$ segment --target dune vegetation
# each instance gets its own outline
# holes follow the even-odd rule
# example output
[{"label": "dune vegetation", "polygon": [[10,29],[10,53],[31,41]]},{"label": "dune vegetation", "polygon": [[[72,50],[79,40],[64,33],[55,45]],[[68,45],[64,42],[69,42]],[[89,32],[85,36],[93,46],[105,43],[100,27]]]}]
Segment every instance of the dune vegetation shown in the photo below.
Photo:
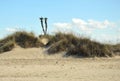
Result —
[{"label": "dune vegetation", "polygon": [[18,31],[20,32],[16,32],[8,36],[3,39],[0,40],[0,53],[12,50],[16,45],[17,45],[23,48],[37,47],[43,46],[42,45],[41,41],[40,43],[37,37],[36,38],[34,34],[30,32],[30,33],[23,31]]},{"label": "dune vegetation", "polygon": [[73,33],[68,34],[60,33],[61,32],[57,33],[49,40],[51,40],[49,50],[48,48],[48,53],[51,54],[53,54],[57,52],[66,51],[66,55],[64,56],[68,56],[83,57],[104,57],[111,56],[109,57],[113,56],[112,45],[105,44],[101,44],[101,43],[95,41],[91,41],[89,38],[83,37],[78,37],[72,34]]},{"label": "dune vegetation", "polygon": [[[59,32],[53,35],[41,35],[40,37],[36,37],[34,34],[34,33],[23,31],[19,31],[17,32],[16,32],[8,36],[3,39],[0,40],[0,53],[1,53],[5,52],[10,51],[17,45],[23,48],[27,48],[38,47],[48,48],[47,50],[48,54],[55,54],[59,52],[65,51],[66,52],[65,56],[69,56],[82,57],[106,57],[110,56],[108,57],[114,56],[116,52],[120,52],[120,46],[119,44],[115,45],[105,44],[98,43],[100,42],[93,41],[86,37],[78,37],[71,33],[66,34],[64,33]],[[49,41],[45,46],[40,40],[43,38],[47,38]]]}]

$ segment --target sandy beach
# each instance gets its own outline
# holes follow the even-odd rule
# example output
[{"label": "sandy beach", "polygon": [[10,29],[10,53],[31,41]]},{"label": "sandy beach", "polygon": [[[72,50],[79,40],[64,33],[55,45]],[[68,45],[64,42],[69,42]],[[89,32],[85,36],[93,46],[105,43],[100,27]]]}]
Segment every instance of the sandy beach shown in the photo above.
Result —
[{"label": "sandy beach", "polygon": [[46,49],[40,48],[30,48],[24,49],[19,47],[15,47],[12,51],[0,54],[0,81],[119,81],[120,79],[120,57],[118,56],[110,58],[71,58],[73,57],[64,58],[61,56],[65,53],[62,54],[48,55],[47,56]]}]

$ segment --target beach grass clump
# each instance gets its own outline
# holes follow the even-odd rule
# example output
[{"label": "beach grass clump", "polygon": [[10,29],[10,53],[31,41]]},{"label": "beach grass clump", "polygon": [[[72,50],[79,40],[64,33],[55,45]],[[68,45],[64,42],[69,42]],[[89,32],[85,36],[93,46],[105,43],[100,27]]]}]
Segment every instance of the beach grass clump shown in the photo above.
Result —
[{"label": "beach grass clump", "polygon": [[14,33],[14,39],[17,45],[18,45],[24,48],[37,47],[41,46],[42,45],[41,42],[40,43],[37,37],[36,38],[34,34],[30,32],[30,33],[23,31],[22,32],[18,32]]},{"label": "beach grass clump", "polygon": [[12,50],[15,46],[16,45],[17,45],[23,48],[39,47],[43,46],[43,45],[39,40],[39,38],[35,37],[34,33],[30,32],[23,31],[19,31],[14,33],[10,35],[9,35],[3,39],[0,40],[0,53]]},{"label": "beach grass clump", "polygon": [[49,54],[54,53],[52,54],[63,51],[67,51],[71,46],[76,45],[77,45],[78,42],[76,42],[80,39],[74,36],[74,35],[70,33],[71,34],[66,34],[59,32],[57,33],[51,37],[49,45],[50,46],[48,50],[48,52]]},{"label": "beach grass clump", "polygon": [[61,40],[57,42],[56,42],[49,47],[48,52],[50,54],[52,54],[63,51],[66,51],[69,46],[68,43],[67,39],[63,39]]},{"label": "beach grass clump", "polygon": [[81,44],[77,46],[75,46],[75,47],[68,50],[66,54],[67,56],[71,56],[72,54],[72,56],[81,57],[106,57],[111,56],[109,57],[113,56],[112,51],[109,49],[110,48],[105,45],[95,42],[91,41],[91,42],[85,44]]},{"label": "beach grass clump", "polygon": [[120,55],[120,43],[114,45],[113,44],[112,49],[115,55]]},{"label": "beach grass clump", "polygon": [[0,45],[0,53],[7,52],[7,51],[11,51],[14,47],[15,46],[13,41],[8,41],[4,44]]},{"label": "beach grass clump", "polygon": [[70,56],[85,57],[103,57],[112,56],[113,54],[110,48],[106,44],[102,44],[98,42],[94,41],[92,41],[88,38],[84,37],[78,37],[71,33],[66,34],[64,33],[57,33],[52,37],[51,41],[52,40],[50,44],[50,46],[48,50],[49,55],[50,54],[54,54],[59,52],[66,51],[66,56]]}]

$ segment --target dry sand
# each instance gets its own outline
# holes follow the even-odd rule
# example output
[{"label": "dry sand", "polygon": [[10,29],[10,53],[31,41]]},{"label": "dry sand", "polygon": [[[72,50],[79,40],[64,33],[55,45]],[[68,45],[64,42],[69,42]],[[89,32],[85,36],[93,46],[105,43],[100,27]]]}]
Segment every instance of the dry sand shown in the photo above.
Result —
[{"label": "dry sand", "polygon": [[1,54],[0,55],[0,81],[120,81],[120,57],[104,58],[74,58],[70,57],[68,58],[64,58],[63,59],[62,54],[52,55],[47,55],[45,51],[46,49],[39,48],[35,48],[23,49],[18,47],[14,49],[12,51]]}]

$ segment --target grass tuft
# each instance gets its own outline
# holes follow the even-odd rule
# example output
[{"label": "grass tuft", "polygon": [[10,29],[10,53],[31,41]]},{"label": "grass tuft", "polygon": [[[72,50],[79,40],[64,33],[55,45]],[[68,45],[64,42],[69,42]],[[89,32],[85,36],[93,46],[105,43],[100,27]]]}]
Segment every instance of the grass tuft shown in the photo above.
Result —
[{"label": "grass tuft", "polygon": [[39,41],[39,39],[37,37],[36,38],[34,34],[30,32],[31,33],[23,31],[19,31],[17,32],[16,32],[8,36],[1,40],[0,41],[0,53],[12,50],[15,46],[16,45],[20,46],[20,47],[24,48],[39,47],[44,45]]},{"label": "grass tuft", "polygon": [[81,37],[80,38],[75,36],[76,35],[74,35],[70,33],[71,34],[67,34],[61,33],[60,32],[56,34],[52,37],[50,45],[50,49],[49,47],[48,52],[50,54],[52,54],[63,51],[67,51],[66,56],[70,56],[85,57],[103,57],[112,56],[113,53],[112,53],[110,49],[107,45],[103,44],[93,41],[92,42],[89,38]]},{"label": "grass tuft", "polygon": [[7,52],[7,51],[11,51],[14,47],[14,42],[12,41],[7,41],[9,42],[4,43],[6,44],[0,45],[0,53]]}]

